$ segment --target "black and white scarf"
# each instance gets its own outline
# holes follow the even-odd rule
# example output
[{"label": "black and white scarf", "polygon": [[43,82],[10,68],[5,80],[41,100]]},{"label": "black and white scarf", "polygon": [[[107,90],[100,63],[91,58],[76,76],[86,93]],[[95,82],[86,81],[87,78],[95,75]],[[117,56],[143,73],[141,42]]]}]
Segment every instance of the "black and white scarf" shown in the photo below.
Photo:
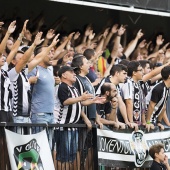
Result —
[{"label": "black and white scarf", "polygon": [[135,82],[132,80],[133,85],[134,89],[134,93],[133,108],[133,121],[140,124],[142,120],[141,121],[142,114],[144,114],[146,110],[146,105],[145,96],[143,91],[141,87],[139,82]]}]

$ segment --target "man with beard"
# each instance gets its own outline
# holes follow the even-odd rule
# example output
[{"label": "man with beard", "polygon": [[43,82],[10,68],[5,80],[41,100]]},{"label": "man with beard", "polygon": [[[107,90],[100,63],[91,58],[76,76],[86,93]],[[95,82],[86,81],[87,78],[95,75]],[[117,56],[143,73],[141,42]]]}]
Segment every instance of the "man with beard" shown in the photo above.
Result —
[{"label": "man with beard", "polygon": [[118,105],[121,106],[118,110],[118,114],[119,126],[122,126],[120,127],[125,128],[125,123],[132,128],[134,128],[134,126],[137,130],[137,125],[134,123],[130,123],[127,116],[127,113],[125,104],[122,99],[121,92],[119,84],[122,83],[124,83],[127,77],[127,67],[121,64],[116,64],[118,65],[113,65],[110,71],[110,75],[107,77],[102,79],[102,80],[98,86],[96,88],[96,95],[99,95],[101,92],[101,86],[106,82],[114,84],[116,86],[118,94],[117,96],[118,100]]},{"label": "man with beard", "polygon": [[104,83],[101,88],[101,92],[100,96],[106,98],[105,102],[101,104],[97,104],[97,110],[98,116],[99,114],[101,118],[101,122],[106,125],[113,125],[115,127],[119,128],[119,123],[118,125],[117,120],[116,113],[118,104],[117,93],[116,86],[114,84],[108,83]]}]

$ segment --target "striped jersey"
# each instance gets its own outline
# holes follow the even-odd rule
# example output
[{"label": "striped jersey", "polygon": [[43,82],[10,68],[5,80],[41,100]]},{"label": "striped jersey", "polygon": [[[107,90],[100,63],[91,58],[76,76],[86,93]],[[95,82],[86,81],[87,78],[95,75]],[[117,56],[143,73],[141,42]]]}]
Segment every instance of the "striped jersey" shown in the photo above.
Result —
[{"label": "striped jersey", "polygon": [[11,111],[11,102],[12,94],[10,88],[10,83],[11,85],[7,72],[2,69],[0,71],[1,72],[0,76],[1,74],[0,83],[0,93],[1,91],[0,99],[1,103],[0,108],[0,110],[3,110],[9,112],[7,111]]},{"label": "striped jersey", "polygon": [[155,103],[157,104],[155,106],[153,112],[151,116],[150,122],[155,123],[156,123],[157,117],[159,116],[163,109],[167,101],[169,94],[169,88],[166,87],[164,82],[161,82],[158,84],[152,89],[151,94],[151,98],[150,100]]},{"label": "striped jersey", "polygon": [[15,69],[16,68],[12,68],[9,72],[9,76],[11,83],[11,87],[13,98],[12,102],[12,106],[13,116],[30,116],[31,99],[31,95],[30,86],[29,82],[27,78],[28,72],[28,66],[27,66],[18,74]]},{"label": "striped jersey", "polygon": [[79,118],[80,118],[81,110],[81,102],[79,102],[69,105],[63,105],[64,101],[65,101],[70,98],[74,98],[79,97],[79,94],[77,90],[74,86],[70,86],[63,82],[59,85],[56,99],[56,103],[59,103],[60,107],[59,108],[59,112],[55,114],[58,114],[54,116],[56,117],[56,123],[63,124],[69,124],[78,122]]}]

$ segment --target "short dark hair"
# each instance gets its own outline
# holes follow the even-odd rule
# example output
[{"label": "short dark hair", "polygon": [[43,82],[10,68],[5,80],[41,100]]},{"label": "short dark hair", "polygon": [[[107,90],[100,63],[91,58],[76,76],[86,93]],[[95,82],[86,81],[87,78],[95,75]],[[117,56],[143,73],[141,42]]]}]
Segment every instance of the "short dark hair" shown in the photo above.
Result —
[{"label": "short dark hair", "polygon": [[80,74],[80,68],[83,64],[83,58],[85,58],[85,56],[81,54],[77,54],[73,56],[73,61],[72,59],[71,67],[76,67],[75,71],[74,69],[75,74],[78,74],[76,75]]},{"label": "short dark hair", "polygon": [[149,155],[154,159],[155,159],[155,153],[160,154],[158,153],[162,150],[160,149],[164,149],[164,145],[161,143],[157,143],[159,144],[156,144],[150,147],[149,151]]},{"label": "short dark hair", "polygon": [[124,64],[122,65],[128,66],[128,65],[130,61],[126,59],[124,59],[120,61],[119,64]]},{"label": "short dark hair", "polygon": [[139,62],[137,61],[131,61],[128,65],[128,76],[131,77],[132,77],[134,71],[137,71],[138,67],[141,66]]},{"label": "short dark hair", "polygon": [[111,89],[111,83],[104,83],[101,87],[101,95],[103,95],[107,92],[105,91],[109,91],[110,93]]},{"label": "short dark hair", "polygon": [[123,71],[127,72],[128,71],[126,66],[122,64],[116,64],[118,65],[113,65],[110,71],[110,75],[114,76],[116,72],[120,72]]},{"label": "short dark hair", "polygon": [[165,66],[161,71],[161,75],[163,80],[167,80],[170,74],[170,66]]},{"label": "short dark hair", "polygon": [[57,78],[58,74],[58,70],[60,69],[61,65],[57,64],[56,66],[53,66],[53,72],[54,76],[56,76]]},{"label": "short dark hair", "polygon": [[86,58],[88,60],[89,60],[93,57],[91,56],[94,56],[95,52],[93,49],[86,49],[83,54]]},{"label": "short dark hair", "polygon": [[143,69],[147,66],[145,65],[148,64],[150,65],[150,61],[148,60],[140,60],[139,62]]},{"label": "short dark hair", "polygon": [[42,45],[41,46],[37,46],[34,51],[35,56],[41,52],[43,47],[49,47],[47,46],[43,45],[45,46]]}]

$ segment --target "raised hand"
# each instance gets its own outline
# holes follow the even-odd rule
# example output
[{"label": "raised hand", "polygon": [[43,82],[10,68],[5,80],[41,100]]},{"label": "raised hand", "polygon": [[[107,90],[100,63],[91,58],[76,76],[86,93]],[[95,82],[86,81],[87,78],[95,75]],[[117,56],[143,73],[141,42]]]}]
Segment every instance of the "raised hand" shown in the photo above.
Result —
[{"label": "raised hand", "polygon": [[123,35],[126,30],[125,26],[121,25],[121,26],[118,30],[118,34],[119,36]]},{"label": "raised hand", "polygon": [[148,41],[150,42],[146,44],[146,48],[148,49],[152,42],[153,41]]},{"label": "raised hand", "polygon": [[114,35],[118,30],[118,24],[114,24],[111,30],[111,31]]},{"label": "raised hand", "polygon": [[58,37],[59,37],[60,34],[57,34],[54,38],[51,44],[53,46],[55,46],[59,41]]},{"label": "raised hand", "polygon": [[91,26],[89,25],[88,25],[85,31],[85,35],[86,37],[89,36],[91,30]]},{"label": "raised hand", "polygon": [[51,39],[55,36],[54,32],[56,32],[52,29],[48,30],[48,31],[46,35],[46,39],[50,40]]},{"label": "raised hand", "polygon": [[145,34],[142,33],[142,29],[140,29],[137,34],[136,37],[138,39],[139,39]]},{"label": "raised hand", "polygon": [[167,48],[170,43],[169,42],[165,44],[162,48],[163,51],[165,52]]},{"label": "raised hand", "polygon": [[144,48],[147,44],[145,39],[141,41],[138,46],[140,48]]},{"label": "raised hand", "polygon": [[109,32],[110,27],[109,27],[107,28],[106,28],[103,34],[103,38],[106,38]]},{"label": "raised hand", "polygon": [[156,45],[160,46],[161,45],[163,44],[164,40],[162,36],[163,35],[158,35],[156,41]]},{"label": "raised hand", "polygon": [[8,33],[11,34],[15,31],[16,27],[16,21],[12,21],[14,22],[11,22],[8,28]]},{"label": "raised hand", "polygon": [[24,23],[21,34],[24,35],[25,34],[27,29],[26,28],[27,24],[29,20],[26,20]]},{"label": "raised hand", "polygon": [[91,41],[94,37],[95,35],[95,33],[93,33],[93,30],[90,30],[90,33],[88,37]]},{"label": "raised hand", "polygon": [[73,36],[75,33],[76,32],[73,32],[68,35],[68,40],[71,40]]},{"label": "raised hand", "polygon": [[75,40],[79,38],[80,34],[79,32],[76,32],[74,35],[73,39]]},{"label": "raised hand", "polygon": [[35,46],[39,45],[40,44],[45,40],[40,38],[42,37],[42,32],[38,32],[35,38],[34,42]]},{"label": "raised hand", "polygon": [[91,49],[95,49],[97,47],[97,43],[91,43],[90,46]]}]

